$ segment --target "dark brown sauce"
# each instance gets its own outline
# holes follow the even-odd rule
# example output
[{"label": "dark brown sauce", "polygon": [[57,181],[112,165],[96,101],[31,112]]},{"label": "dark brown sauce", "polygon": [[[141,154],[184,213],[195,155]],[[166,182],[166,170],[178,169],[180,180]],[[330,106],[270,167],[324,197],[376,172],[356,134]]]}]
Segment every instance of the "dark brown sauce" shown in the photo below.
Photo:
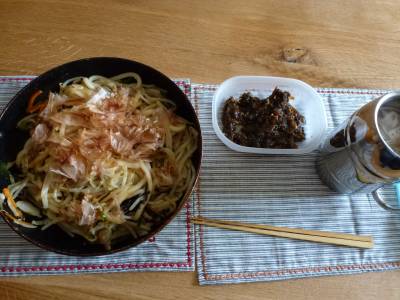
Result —
[{"label": "dark brown sauce", "polygon": [[293,148],[298,148],[296,143],[305,140],[305,135],[303,125],[305,121],[304,117],[292,106],[288,103],[291,97],[289,93],[276,88],[268,98],[262,99],[253,96],[248,92],[244,93],[237,99],[230,97],[225,103],[222,116],[223,132],[229,139],[238,144],[244,146],[262,148],[278,148],[282,149]]}]

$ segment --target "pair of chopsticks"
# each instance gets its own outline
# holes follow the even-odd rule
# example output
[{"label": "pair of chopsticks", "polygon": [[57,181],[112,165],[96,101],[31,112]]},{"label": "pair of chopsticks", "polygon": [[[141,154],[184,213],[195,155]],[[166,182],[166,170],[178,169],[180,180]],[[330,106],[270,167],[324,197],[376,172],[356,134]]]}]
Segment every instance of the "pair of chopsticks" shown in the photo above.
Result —
[{"label": "pair of chopsticks", "polygon": [[321,243],[340,245],[359,248],[372,248],[374,244],[372,236],[363,236],[350,234],[329,232],[312,230],[307,230],[295,228],[279,227],[264,225],[244,223],[232,221],[209,219],[201,217],[191,218],[191,223],[202,225],[206,225],[225,229],[242,231],[259,234],[295,239]]}]

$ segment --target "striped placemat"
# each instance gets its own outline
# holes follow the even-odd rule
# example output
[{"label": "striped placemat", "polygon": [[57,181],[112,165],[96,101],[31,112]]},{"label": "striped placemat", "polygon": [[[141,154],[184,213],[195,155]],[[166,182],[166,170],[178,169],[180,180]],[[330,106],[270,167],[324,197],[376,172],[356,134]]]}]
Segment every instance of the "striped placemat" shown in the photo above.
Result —
[{"label": "striped placemat", "polygon": [[[27,242],[8,227],[2,219],[0,219],[0,276],[37,275],[75,273],[114,272],[139,271],[194,271],[193,228],[189,221],[192,213],[193,196],[175,219],[158,234],[146,242],[132,249],[112,255],[90,258],[74,257],[55,254],[41,249]],[[21,77],[0,77],[0,112],[13,95],[35,77],[29,76]],[[176,80],[176,82],[185,93],[190,95],[190,80]]]},{"label": "striped placemat", "polygon": [[[374,235],[375,245],[373,249],[365,250],[264,236],[203,226],[196,226],[196,252],[198,275],[200,284],[215,284],[278,280],[303,277],[356,273],[396,269],[400,267],[400,216],[383,210],[367,195],[344,196],[333,193],[321,183],[315,171],[316,152],[300,156],[270,156],[240,153],[230,150],[218,139],[213,130],[211,119],[211,105],[216,86],[192,84],[192,96],[200,118],[204,143],[202,169],[196,197],[195,209],[197,215],[212,218],[264,224],[367,235]],[[327,113],[330,128],[337,126],[353,112],[365,103],[387,92],[382,90],[328,89],[317,89],[323,99]],[[394,196],[389,192],[387,196]]]}]

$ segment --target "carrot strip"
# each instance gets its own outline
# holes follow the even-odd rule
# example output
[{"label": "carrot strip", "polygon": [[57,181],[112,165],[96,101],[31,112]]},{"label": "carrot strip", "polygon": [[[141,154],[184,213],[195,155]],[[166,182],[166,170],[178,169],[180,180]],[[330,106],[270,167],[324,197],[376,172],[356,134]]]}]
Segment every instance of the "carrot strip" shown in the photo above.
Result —
[{"label": "carrot strip", "polygon": [[42,103],[35,105],[35,101],[37,97],[43,93],[42,90],[37,90],[30,98],[28,104],[27,110],[25,110],[29,113],[33,113],[34,112],[43,110],[45,106],[43,108],[43,104],[45,103]]},{"label": "carrot strip", "polygon": [[37,105],[39,113],[40,112],[42,111],[46,108],[47,104],[48,103],[43,103],[45,102],[41,103]]},{"label": "carrot strip", "polygon": [[7,188],[3,188],[3,193],[7,200],[7,203],[9,207],[13,213],[16,217],[21,217],[23,216],[21,212],[17,207],[13,197],[11,193],[10,194],[10,190],[6,187]]}]

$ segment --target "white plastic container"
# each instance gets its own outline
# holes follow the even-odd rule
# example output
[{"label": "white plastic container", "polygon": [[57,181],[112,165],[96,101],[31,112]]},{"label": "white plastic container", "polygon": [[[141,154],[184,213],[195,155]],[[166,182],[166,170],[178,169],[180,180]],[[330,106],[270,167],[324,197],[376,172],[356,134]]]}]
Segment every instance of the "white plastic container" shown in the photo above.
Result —
[{"label": "white plastic container", "polygon": [[[212,122],[215,133],[224,144],[235,151],[264,154],[304,154],[312,151],[318,148],[324,137],[327,127],[327,118],[322,100],[318,93],[309,85],[299,80],[287,78],[260,76],[238,76],[230,78],[223,82],[214,94],[212,108]],[[288,92],[295,98],[290,103],[305,117],[305,141],[297,143],[298,149],[292,149],[258,148],[238,145],[226,137],[222,131],[222,112],[225,101],[232,96],[237,98],[242,94],[247,91],[260,98],[265,98],[270,95],[275,87]]]}]

